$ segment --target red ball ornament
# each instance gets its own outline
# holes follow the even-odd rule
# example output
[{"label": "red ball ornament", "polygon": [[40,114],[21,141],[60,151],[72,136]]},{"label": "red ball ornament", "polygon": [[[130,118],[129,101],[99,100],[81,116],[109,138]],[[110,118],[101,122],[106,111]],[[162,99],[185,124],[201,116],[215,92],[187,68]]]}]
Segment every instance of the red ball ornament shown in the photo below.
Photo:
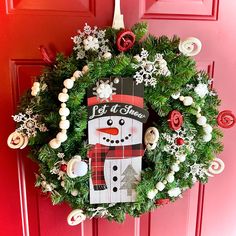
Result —
[{"label": "red ball ornament", "polygon": [[176,110],[174,110],[169,113],[168,122],[170,129],[175,130],[176,130],[180,129],[183,123],[183,118],[182,114],[178,111]]},{"label": "red ball ornament", "polygon": [[134,33],[132,31],[128,30],[122,30],[117,36],[116,44],[119,51],[124,52],[128,50],[132,47],[133,47],[133,46],[135,42],[135,37],[136,37]]},{"label": "red ball ornament", "polygon": [[229,128],[233,127],[236,121],[236,119],[233,113],[231,113],[233,112],[229,110],[225,110],[223,111],[218,114],[217,121],[218,125],[223,128]]},{"label": "red ball ornament", "polygon": [[155,204],[158,205],[165,205],[169,203],[171,201],[168,199],[160,199],[156,200]]},{"label": "red ball ornament", "polygon": [[176,144],[180,146],[184,144],[184,139],[182,138],[177,138],[176,140]]},{"label": "red ball ornament", "polygon": [[66,164],[62,164],[60,167],[60,170],[64,172],[68,171],[67,170],[67,165]]}]

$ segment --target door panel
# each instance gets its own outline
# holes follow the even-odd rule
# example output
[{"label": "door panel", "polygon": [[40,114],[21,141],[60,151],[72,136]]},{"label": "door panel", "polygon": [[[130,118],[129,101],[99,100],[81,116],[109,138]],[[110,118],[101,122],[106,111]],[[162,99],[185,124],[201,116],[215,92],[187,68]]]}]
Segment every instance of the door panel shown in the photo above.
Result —
[{"label": "door panel", "polygon": [[[211,179],[207,186],[198,185],[184,194],[184,198],[138,218],[127,217],[126,221],[122,224],[112,223],[104,219],[96,219],[88,220],[78,226],[72,227],[67,225],[66,218],[71,209],[66,205],[52,206],[48,197],[41,194],[39,190],[34,188],[35,174],[37,170],[37,165],[27,158],[27,150],[19,152],[9,149],[6,144],[7,137],[15,128],[10,116],[14,113],[20,95],[32,84],[36,75],[40,74],[43,65],[38,50],[39,45],[44,45],[54,50],[61,51],[67,54],[71,51],[72,43],[70,39],[85,22],[91,25],[106,26],[112,24],[113,1],[107,0],[52,0],[48,1],[14,0],[0,0],[0,44],[2,49],[0,55],[1,80],[0,103],[1,110],[0,115],[0,153],[1,163],[3,167],[0,173],[1,185],[0,235],[49,236],[62,235],[101,236],[111,235],[144,236],[220,236],[224,235],[235,236],[234,220],[236,216],[233,202],[236,198],[236,191],[234,185],[236,162],[234,158],[235,151],[232,144],[236,138],[235,129],[226,130],[224,140],[225,150],[220,156],[226,164],[225,172],[221,175]],[[187,1],[163,0],[131,0],[127,1],[121,0],[122,10],[125,20],[125,25],[128,27],[141,20],[146,20],[149,24],[150,33],[157,35],[165,34],[169,36],[176,34],[183,38],[190,36],[198,37],[203,43],[202,52],[196,57],[199,69],[205,69],[214,80],[214,86],[218,91],[222,100],[222,110],[230,108],[235,112],[236,108],[234,87],[236,87],[236,82],[233,76],[236,71],[236,60],[232,59],[236,53],[236,32],[234,24],[236,20],[235,12],[236,2],[224,0],[191,0]]]}]

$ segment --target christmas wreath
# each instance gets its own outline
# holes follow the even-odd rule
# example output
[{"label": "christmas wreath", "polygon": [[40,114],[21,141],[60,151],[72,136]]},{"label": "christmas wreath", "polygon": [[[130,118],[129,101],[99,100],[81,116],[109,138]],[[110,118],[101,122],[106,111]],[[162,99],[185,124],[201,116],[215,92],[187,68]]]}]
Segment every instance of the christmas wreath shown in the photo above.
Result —
[{"label": "christmas wreath", "polygon": [[23,148],[27,145],[31,147],[29,156],[39,164],[39,170],[36,179],[36,185],[51,198],[53,205],[66,201],[74,210],[68,215],[68,223],[74,226],[87,218],[102,217],[119,222],[124,221],[126,213],[135,217],[169,202],[178,199],[185,190],[192,187],[196,182],[207,183],[208,177],[221,172],[225,164],[216,156],[223,148],[221,141],[222,133],[217,126],[230,127],[235,123],[235,116],[229,111],[224,111],[219,114],[218,108],[220,101],[215,90],[212,89],[212,81],[205,71],[197,71],[195,62],[192,57],[200,51],[201,44],[198,39],[192,38],[182,41],[176,36],[170,39],[166,36],[156,37],[147,34],[147,25],[143,22],[134,25],[130,30],[108,28],[104,30],[86,24],[83,31],[73,37],[74,46],[70,57],[59,53],[54,59],[44,47],[39,48],[47,65],[43,73],[21,99],[18,112],[13,118],[18,128],[8,137],[8,145],[12,148]]}]

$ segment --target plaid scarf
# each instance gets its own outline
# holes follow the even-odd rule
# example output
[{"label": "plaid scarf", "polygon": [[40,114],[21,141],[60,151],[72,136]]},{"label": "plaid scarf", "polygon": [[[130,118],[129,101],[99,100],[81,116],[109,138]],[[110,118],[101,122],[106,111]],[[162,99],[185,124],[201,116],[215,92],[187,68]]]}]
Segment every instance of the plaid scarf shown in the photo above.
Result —
[{"label": "plaid scarf", "polygon": [[94,190],[103,190],[107,188],[104,176],[104,164],[106,159],[124,159],[134,157],[143,156],[144,154],[143,144],[130,145],[126,146],[107,146],[97,143],[96,145],[92,145],[92,147],[88,152],[88,157],[91,158],[91,164],[92,180],[94,188]]}]

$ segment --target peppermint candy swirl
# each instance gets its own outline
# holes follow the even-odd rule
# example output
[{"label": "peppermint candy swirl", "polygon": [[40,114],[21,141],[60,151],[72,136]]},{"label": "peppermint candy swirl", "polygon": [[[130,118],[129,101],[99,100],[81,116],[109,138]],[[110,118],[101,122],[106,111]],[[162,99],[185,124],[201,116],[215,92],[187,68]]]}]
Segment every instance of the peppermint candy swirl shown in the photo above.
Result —
[{"label": "peppermint candy swirl", "polygon": [[190,37],[182,41],[180,41],[179,45],[179,49],[184,55],[189,56],[194,56],[196,55],[201,51],[202,45],[200,40],[194,37]]},{"label": "peppermint candy swirl", "polygon": [[124,30],[122,31],[118,34],[116,44],[119,51],[124,52],[128,50],[132,47],[133,47],[133,46],[135,42],[135,35],[132,31],[128,30]]},{"label": "peppermint candy swirl", "polygon": [[81,223],[86,219],[86,215],[84,215],[82,210],[78,209],[73,210],[68,216],[67,219],[68,224],[72,226],[73,226],[77,225]]},{"label": "peppermint candy swirl", "polygon": [[212,177],[216,174],[221,174],[219,173],[223,172],[225,166],[224,162],[220,159],[219,158],[215,158],[212,162],[210,167],[209,167],[207,172],[205,173],[209,176]]},{"label": "peppermint candy swirl", "polygon": [[180,129],[183,123],[183,118],[182,114],[178,111],[176,110],[174,110],[170,112],[168,121],[170,129],[175,130],[176,130]]},{"label": "peppermint candy swirl", "polygon": [[225,128],[230,128],[234,126],[236,118],[235,117],[233,113],[231,113],[233,112],[229,110],[225,110],[221,112],[220,112],[217,118],[217,122],[220,127]]}]

